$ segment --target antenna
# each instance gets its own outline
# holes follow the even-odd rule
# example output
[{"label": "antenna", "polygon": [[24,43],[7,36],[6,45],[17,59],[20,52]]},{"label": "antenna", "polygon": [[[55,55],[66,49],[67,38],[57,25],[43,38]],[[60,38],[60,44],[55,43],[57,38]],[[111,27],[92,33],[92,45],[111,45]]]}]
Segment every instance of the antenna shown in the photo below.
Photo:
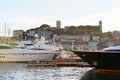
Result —
[{"label": "antenna", "polygon": [[4,24],[4,44],[6,44],[6,21]]},{"label": "antenna", "polygon": [[4,37],[6,37],[6,21],[4,24]]}]

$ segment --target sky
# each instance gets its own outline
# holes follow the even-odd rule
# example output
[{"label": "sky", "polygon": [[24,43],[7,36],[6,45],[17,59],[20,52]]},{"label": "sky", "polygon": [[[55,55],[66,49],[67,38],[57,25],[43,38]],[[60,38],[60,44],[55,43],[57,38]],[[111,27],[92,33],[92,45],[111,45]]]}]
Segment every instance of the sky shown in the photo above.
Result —
[{"label": "sky", "polygon": [[[12,31],[15,30],[21,30],[21,29],[25,31],[31,28],[33,28],[41,26],[43,24],[47,24],[54,27],[56,26],[56,20],[61,20],[62,29],[64,26],[68,26],[73,25],[77,26],[82,25],[98,25],[100,20],[103,24],[102,26],[104,27],[102,28],[103,32],[112,31],[116,30],[119,31],[120,31],[120,4],[119,6],[120,0],[0,0],[0,36],[4,36],[5,34],[5,32],[8,32],[8,31],[10,27],[11,34],[12,36]],[[6,24],[6,31],[5,30],[5,22]]]}]

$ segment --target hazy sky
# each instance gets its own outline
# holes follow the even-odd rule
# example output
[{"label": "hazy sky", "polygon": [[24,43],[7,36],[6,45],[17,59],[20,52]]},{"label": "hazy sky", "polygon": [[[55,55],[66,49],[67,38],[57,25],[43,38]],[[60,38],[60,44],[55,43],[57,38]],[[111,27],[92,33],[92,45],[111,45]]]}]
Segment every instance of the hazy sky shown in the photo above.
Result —
[{"label": "hazy sky", "polygon": [[52,26],[56,26],[56,20],[61,20],[62,26],[62,27],[72,25],[78,26],[79,25],[96,25],[100,24],[98,23],[101,19],[103,22],[103,32],[116,30],[120,30],[120,0],[0,0],[0,35],[4,35],[4,24],[6,21],[7,25],[7,29],[10,28],[12,32],[12,30],[16,30],[21,29],[26,30],[32,28],[38,27],[43,24],[47,24]]}]

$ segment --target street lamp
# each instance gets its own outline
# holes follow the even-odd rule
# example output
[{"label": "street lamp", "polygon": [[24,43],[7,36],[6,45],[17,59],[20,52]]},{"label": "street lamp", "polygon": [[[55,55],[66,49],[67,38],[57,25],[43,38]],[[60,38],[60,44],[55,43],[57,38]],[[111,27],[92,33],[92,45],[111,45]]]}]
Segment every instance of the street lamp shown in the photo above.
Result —
[{"label": "street lamp", "polygon": [[44,30],[44,37],[46,37],[45,35],[46,33],[46,29],[47,31],[48,27],[45,27]]}]

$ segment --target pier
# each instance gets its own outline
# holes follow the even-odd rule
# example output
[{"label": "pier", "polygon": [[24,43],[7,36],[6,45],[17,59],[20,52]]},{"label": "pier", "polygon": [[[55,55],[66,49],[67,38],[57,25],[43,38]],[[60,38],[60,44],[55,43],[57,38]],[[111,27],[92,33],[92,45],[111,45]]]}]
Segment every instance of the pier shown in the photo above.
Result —
[{"label": "pier", "polygon": [[26,65],[29,67],[90,67],[88,63],[81,61],[78,62],[78,61],[71,60],[67,61],[68,60],[64,61],[66,60],[57,61],[59,60],[55,61],[38,61],[30,62]]}]

